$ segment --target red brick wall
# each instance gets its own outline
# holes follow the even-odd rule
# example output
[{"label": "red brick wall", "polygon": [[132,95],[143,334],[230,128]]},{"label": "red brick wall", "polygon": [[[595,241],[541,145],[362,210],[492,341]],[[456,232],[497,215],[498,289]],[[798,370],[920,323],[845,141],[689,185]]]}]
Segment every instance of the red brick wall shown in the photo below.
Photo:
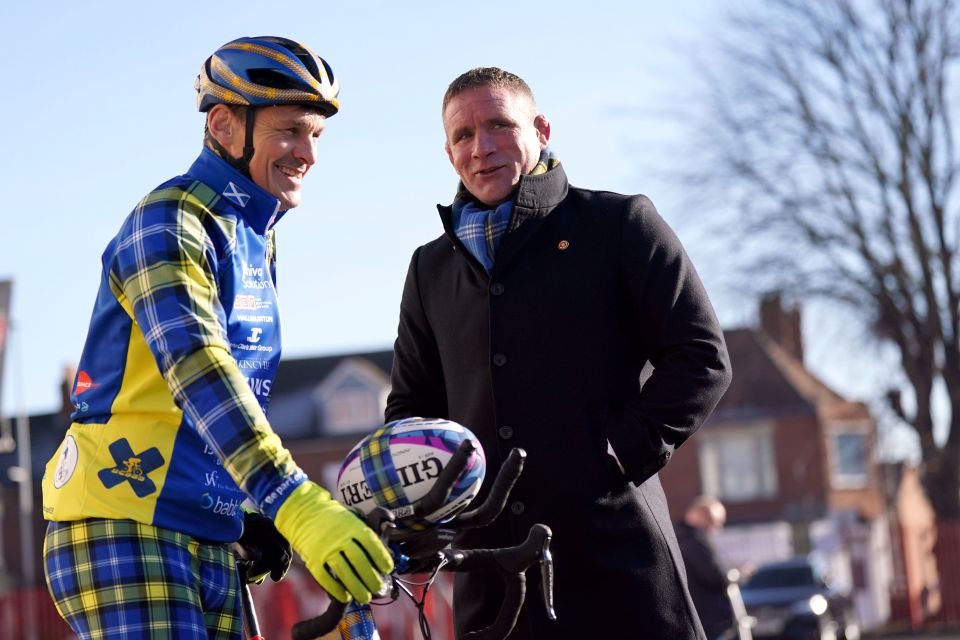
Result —
[{"label": "red brick wall", "polygon": [[[774,424],[774,462],[776,467],[778,487],[776,495],[771,499],[746,502],[726,503],[729,521],[766,521],[797,518],[797,514],[822,511],[827,501],[827,466],[821,427],[814,416],[780,420]],[[698,436],[696,435],[677,450],[670,463],[660,474],[674,520],[679,520],[687,504],[702,491],[698,455]],[[723,424],[713,424],[704,428],[714,430],[724,429]]]},{"label": "red brick wall", "polygon": [[960,624],[960,521],[938,521],[937,526],[937,538],[934,549],[937,559],[937,565],[939,580],[939,593],[941,601],[941,609],[926,621],[927,625],[936,624],[948,624],[953,625]]}]

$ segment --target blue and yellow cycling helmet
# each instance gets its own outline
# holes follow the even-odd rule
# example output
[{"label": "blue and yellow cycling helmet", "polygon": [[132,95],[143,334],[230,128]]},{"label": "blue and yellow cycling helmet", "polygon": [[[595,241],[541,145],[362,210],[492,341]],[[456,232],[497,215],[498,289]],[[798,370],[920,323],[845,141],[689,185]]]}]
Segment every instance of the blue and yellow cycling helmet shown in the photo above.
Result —
[{"label": "blue and yellow cycling helmet", "polygon": [[328,64],[304,45],[282,37],[262,36],[240,38],[224,44],[205,61],[195,83],[198,111],[205,112],[217,104],[259,107],[290,104],[315,107],[328,118],[339,111],[339,83]]}]

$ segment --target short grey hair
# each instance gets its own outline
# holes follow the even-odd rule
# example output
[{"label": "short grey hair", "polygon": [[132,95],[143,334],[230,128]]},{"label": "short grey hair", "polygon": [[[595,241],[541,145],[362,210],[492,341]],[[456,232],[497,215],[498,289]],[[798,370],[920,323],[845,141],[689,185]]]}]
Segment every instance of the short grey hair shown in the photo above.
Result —
[{"label": "short grey hair", "polygon": [[463,92],[471,89],[483,87],[495,87],[508,89],[519,95],[526,96],[534,106],[535,101],[532,91],[525,81],[517,75],[496,67],[477,67],[462,74],[450,83],[443,98],[441,113],[445,112],[446,107],[453,98]]}]

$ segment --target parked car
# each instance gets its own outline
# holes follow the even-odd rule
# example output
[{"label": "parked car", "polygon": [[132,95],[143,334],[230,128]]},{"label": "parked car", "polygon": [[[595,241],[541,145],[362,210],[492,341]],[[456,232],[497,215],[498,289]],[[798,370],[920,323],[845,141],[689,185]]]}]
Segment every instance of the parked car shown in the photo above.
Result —
[{"label": "parked car", "polygon": [[755,639],[802,640],[859,640],[860,633],[849,591],[840,587],[832,581],[817,555],[798,556],[790,560],[762,565],[740,586],[741,595],[748,614],[754,618],[752,633]]}]

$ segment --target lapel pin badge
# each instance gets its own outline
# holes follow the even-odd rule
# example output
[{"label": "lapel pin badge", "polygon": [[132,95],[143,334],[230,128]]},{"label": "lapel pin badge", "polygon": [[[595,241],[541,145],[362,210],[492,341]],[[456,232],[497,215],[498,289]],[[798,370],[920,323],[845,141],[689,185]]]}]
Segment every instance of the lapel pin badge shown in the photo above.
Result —
[{"label": "lapel pin badge", "polygon": [[570,244],[570,242],[566,240],[561,240],[558,244],[558,249],[562,251],[563,251],[569,248]]}]

